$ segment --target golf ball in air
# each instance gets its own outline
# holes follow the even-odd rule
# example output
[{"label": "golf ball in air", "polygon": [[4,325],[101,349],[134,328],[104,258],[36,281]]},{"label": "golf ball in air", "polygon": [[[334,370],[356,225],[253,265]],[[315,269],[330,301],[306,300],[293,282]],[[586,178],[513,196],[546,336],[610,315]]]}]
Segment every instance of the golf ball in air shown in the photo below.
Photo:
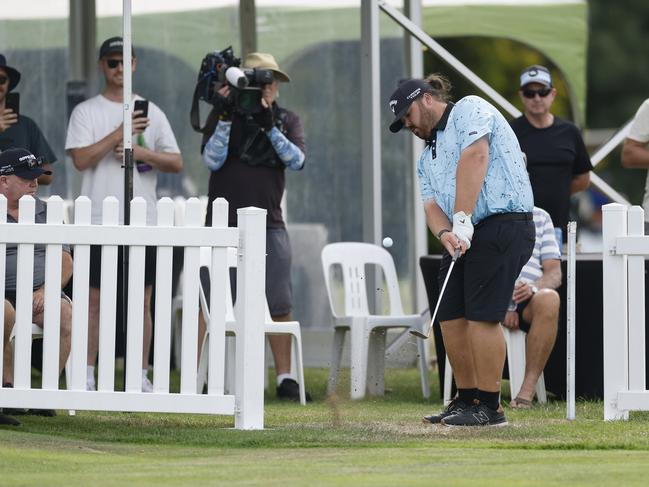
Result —
[{"label": "golf ball in air", "polygon": [[382,243],[385,248],[389,248],[392,247],[393,243],[393,239],[389,237],[385,237],[382,242]]}]

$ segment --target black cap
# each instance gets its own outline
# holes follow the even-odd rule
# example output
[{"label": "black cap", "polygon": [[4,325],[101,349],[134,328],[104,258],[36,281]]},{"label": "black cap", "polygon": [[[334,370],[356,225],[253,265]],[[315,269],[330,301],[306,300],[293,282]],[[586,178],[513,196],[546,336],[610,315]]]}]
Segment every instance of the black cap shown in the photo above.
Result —
[{"label": "black cap", "polygon": [[422,79],[408,79],[399,84],[398,88],[394,91],[390,98],[389,105],[392,112],[395,116],[395,120],[391,123],[390,128],[391,132],[395,133],[400,131],[403,127],[402,117],[406,115],[411,104],[417,99],[425,93],[429,93],[433,91],[432,87]]},{"label": "black cap", "polygon": [[[103,42],[100,48],[99,53],[99,60],[108,55],[117,53],[122,54],[123,52],[123,41],[122,37],[116,36],[108,39]],[[132,45],[132,57],[135,57],[135,53]]]},{"label": "black cap", "polygon": [[32,153],[25,149],[19,148],[12,148],[0,153],[0,176],[5,175],[15,175],[28,180],[36,179],[43,174],[51,175],[53,173],[42,168],[44,161],[40,158],[36,158]]},{"label": "black cap", "polygon": [[10,91],[17,86],[20,80],[21,76],[20,72],[14,68],[7,65],[6,57],[2,54],[0,54],[0,68],[3,68],[6,72],[9,79],[9,84],[8,91]]}]

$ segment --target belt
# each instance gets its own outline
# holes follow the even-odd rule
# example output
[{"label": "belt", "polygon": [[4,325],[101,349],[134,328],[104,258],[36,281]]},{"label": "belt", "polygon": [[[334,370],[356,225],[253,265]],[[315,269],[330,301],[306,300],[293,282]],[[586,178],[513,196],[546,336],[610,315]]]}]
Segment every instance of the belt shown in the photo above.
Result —
[{"label": "belt", "polygon": [[513,213],[505,213],[495,214],[485,218],[476,224],[476,228],[487,222],[500,221],[533,221],[533,213],[529,212],[515,212]]}]

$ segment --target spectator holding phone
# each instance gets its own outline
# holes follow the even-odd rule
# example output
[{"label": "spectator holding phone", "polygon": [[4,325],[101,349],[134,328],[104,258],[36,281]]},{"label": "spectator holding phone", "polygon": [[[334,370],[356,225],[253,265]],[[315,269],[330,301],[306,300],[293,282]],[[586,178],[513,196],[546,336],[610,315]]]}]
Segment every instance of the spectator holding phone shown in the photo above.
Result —
[{"label": "spectator holding phone", "polygon": [[[124,202],[123,137],[123,42],[121,37],[111,37],[100,46],[98,66],[105,78],[105,87],[102,93],[77,105],[71,114],[65,147],[77,169],[83,172],[81,195],[89,197],[92,203],[92,224],[101,224],[102,201],[109,196],[117,197],[120,205],[119,215],[122,219]],[[183,165],[181,154],[169,122],[162,110],[153,103],[143,104],[137,102],[143,98],[133,94],[137,109],[133,110],[133,157],[138,163],[133,174],[133,197],[143,197],[147,204],[147,225],[156,224],[156,189],[158,172],[179,172]],[[88,364],[87,390],[95,390],[94,366],[98,352],[100,268],[101,264],[101,247],[92,247],[91,251],[90,274]],[[152,286],[155,276],[155,248],[149,247],[146,252],[143,358],[142,365],[142,391],[152,392],[152,386],[147,376],[148,361],[152,332],[152,322],[150,308]],[[132,58],[132,72],[136,70],[137,60],[133,51]],[[122,281],[120,264],[117,283]],[[146,105],[147,116],[142,116]],[[121,253],[117,261],[122,261]]]},{"label": "spectator holding phone", "polygon": [[0,53],[0,152],[13,148],[20,148],[28,150],[38,158],[42,158],[45,162],[43,168],[48,174],[41,175],[38,179],[39,185],[47,185],[52,182],[53,177],[51,164],[57,160],[49,144],[37,124],[30,118],[19,113],[19,94],[11,91],[16,88],[21,78],[21,73],[16,69],[8,65],[4,55]]}]

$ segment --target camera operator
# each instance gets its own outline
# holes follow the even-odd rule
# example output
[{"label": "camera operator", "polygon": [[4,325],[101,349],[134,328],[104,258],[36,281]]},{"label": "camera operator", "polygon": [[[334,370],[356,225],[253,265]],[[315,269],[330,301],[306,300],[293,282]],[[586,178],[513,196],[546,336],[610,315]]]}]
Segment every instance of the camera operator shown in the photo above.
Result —
[{"label": "camera operator", "polygon": [[[209,115],[203,132],[202,159],[210,172],[206,225],[211,225],[212,213],[212,201],[221,196],[229,202],[229,226],[237,225],[237,208],[252,206],[267,209],[266,252],[267,256],[266,293],[271,315],[274,321],[292,321],[292,291],[290,279],[291,249],[280,205],[285,187],[285,169],[300,170],[303,166],[305,157],[303,128],[299,118],[295,113],[280,107],[277,103],[279,82],[290,82],[289,76],[281,70],[273,56],[265,53],[250,53],[244,60],[244,69],[268,70],[272,72],[272,82],[261,84],[261,109],[252,114],[237,108],[235,89],[226,84],[219,89],[212,101],[214,107]],[[277,374],[277,394],[279,399],[299,400],[298,384],[291,374],[291,340],[289,336],[269,336]]]}]

